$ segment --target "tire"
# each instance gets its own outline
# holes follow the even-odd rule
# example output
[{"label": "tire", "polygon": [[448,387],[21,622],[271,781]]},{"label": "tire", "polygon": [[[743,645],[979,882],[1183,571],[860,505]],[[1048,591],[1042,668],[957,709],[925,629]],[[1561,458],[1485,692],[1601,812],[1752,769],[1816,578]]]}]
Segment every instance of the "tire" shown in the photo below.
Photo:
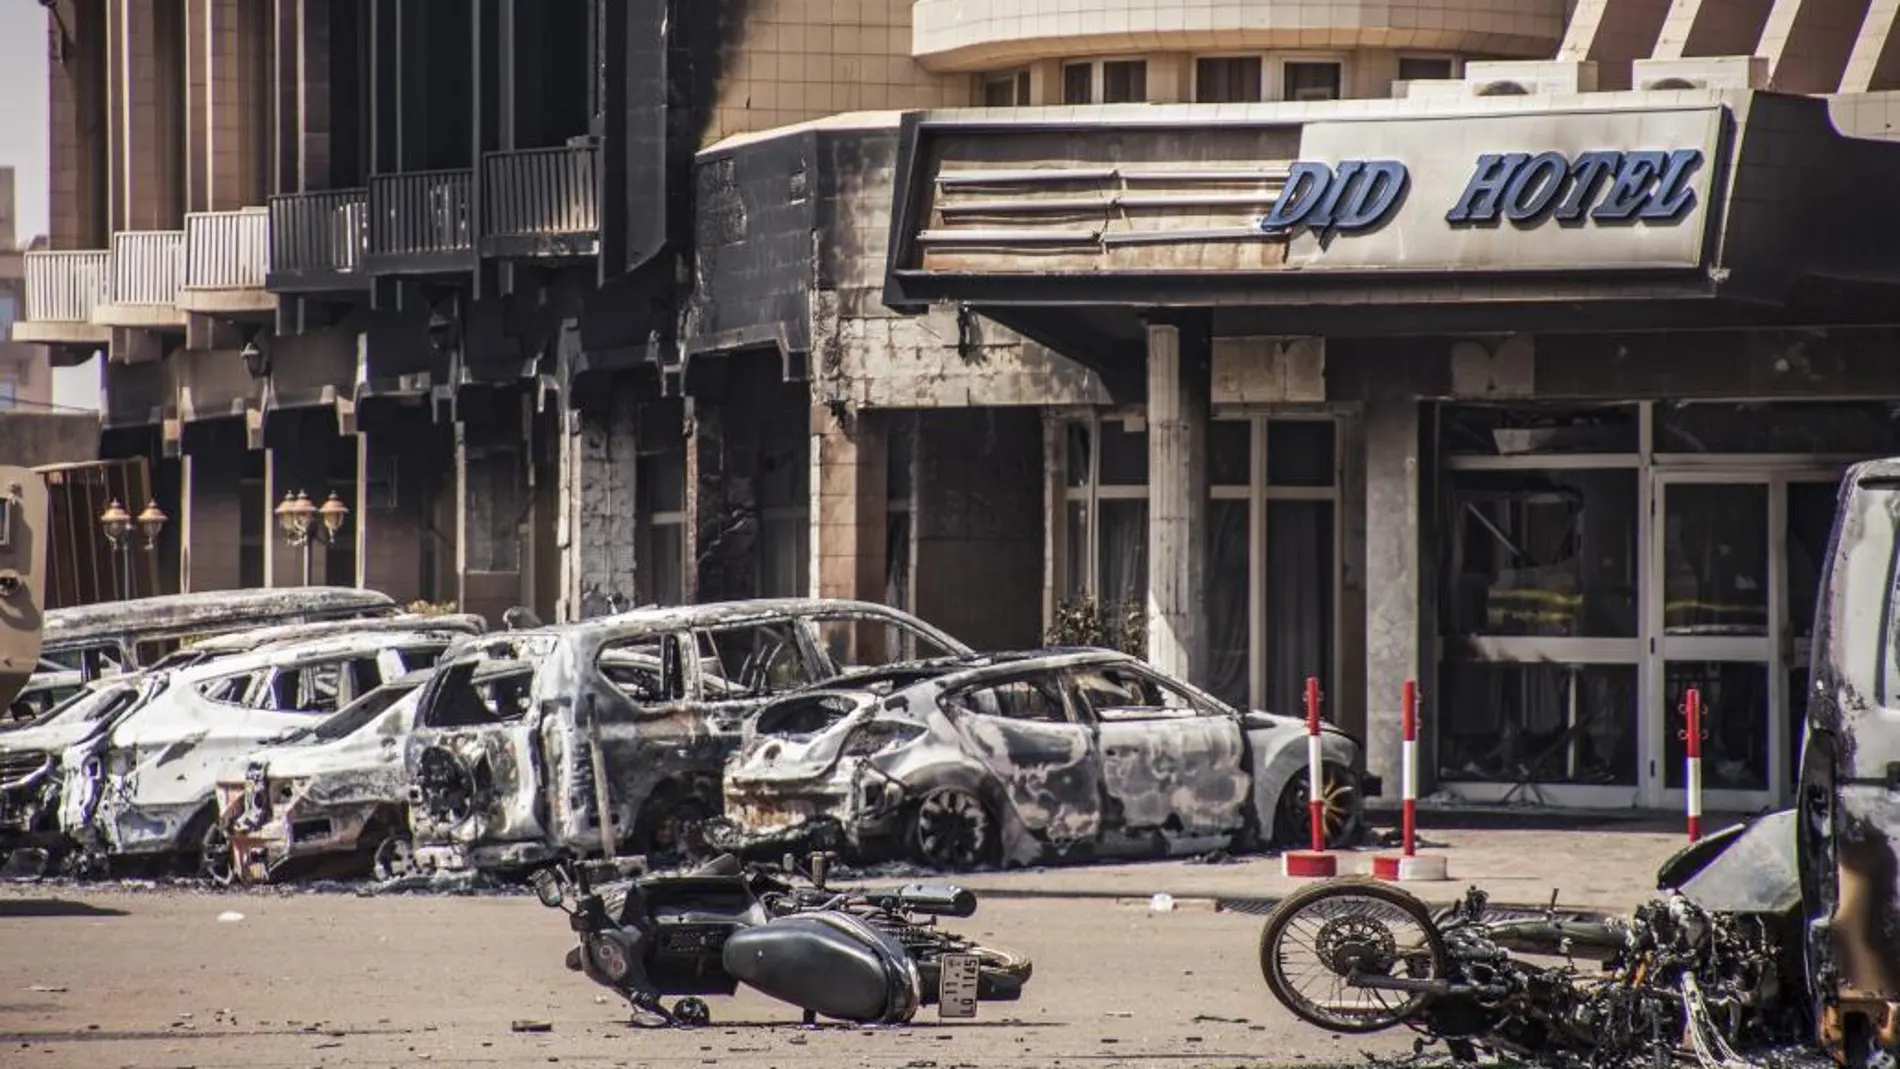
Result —
[{"label": "tire", "polygon": [[1417,1016],[1432,996],[1416,993],[1376,1014],[1345,1016],[1327,1013],[1294,988],[1285,975],[1280,946],[1294,920],[1315,904],[1331,899],[1354,897],[1381,901],[1395,908],[1424,931],[1423,952],[1430,957],[1430,978],[1443,978],[1447,967],[1447,952],[1427,905],[1405,891],[1372,878],[1347,877],[1303,887],[1278,903],[1268,915],[1261,934],[1259,953],[1263,976],[1273,996],[1300,1019],[1326,1030],[1346,1034],[1367,1034],[1388,1029]]},{"label": "tire", "polygon": [[371,876],[379,882],[386,882],[417,874],[419,870],[415,862],[412,840],[406,832],[392,829],[378,829],[371,853]]},{"label": "tire", "polygon": [[182,837],[185,851],[181,854],[179,868],[188,875],[207,880],[218,886],[228,887],[237,880],[238,866],[230,842],[218,823],[216,809],[208,807],[188,825],[187,833]]},{"label": "tire", "polygon": [[[1015,1001],[1020,999],[1023,988],[1033,974],[1032,960],[1022,953],[1004,948],[971,945],[949,952],[974,954],[978,957],[978,1001]],[[930,960],[917,962],[924,1005],[937,1002],[940,970],[935,954]]]},{"label": "tire", "polygon": [[975,795],[962,789],[945,787],[928,792],[911,810],[906,839],[915,861],[940,871],[963,872],[994,863],[1001,855],[1001,827],[992,810]]},{"label": "tire", "polygon": [[[1358,776],[1344,765],[1329,761],[1322,765],[1326,797],[1340,799],[1336,818],[1330,801],[1326,822],[1326,846],[1330,849],[1339,849],[1357,845],[1364,828],[1364,811]],[[1276,805],[1271,824],[1275,844],[1306,848],[1310,843],[1310,821],[1308,801],[1308,770],[1302,767],[1289,779]]]}]

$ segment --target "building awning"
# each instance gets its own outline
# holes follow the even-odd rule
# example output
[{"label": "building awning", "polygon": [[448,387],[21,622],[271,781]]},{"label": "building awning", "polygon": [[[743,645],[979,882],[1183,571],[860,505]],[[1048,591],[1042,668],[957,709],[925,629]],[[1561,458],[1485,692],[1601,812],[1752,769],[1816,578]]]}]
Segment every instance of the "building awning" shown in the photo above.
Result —
[{"label": "building awning", "polygon": [[1842,322],[1845,315],[1877,316],[1900,291],[1900,217],[1881,202],[1881,174],[1900,175],[1900,145],[1848,137],[1834,128],[1826,100],[1746,91],[1686,90],[1577,95],[926,113],[908,117],[901,142],[885,297],[890,306],[911,311],[936,302],[959,302],[1066,349],[1132,343],[1141,336],[1139,313],[1164,308],[1209,308],[1217,334],[1405,334],[1494,329],[1593,329]]}]

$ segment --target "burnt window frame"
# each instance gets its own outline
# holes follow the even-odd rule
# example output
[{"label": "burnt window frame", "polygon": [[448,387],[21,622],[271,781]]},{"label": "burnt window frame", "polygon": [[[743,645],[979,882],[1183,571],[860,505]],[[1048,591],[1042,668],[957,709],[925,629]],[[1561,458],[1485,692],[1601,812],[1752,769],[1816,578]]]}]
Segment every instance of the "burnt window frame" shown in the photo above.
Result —
[{"label": "burnt window frame", "polygon": [[[1055,667],[1037,666],[1009,672],[985,676],[942,691],[937,695],[936,704],[944,714],[951,717],[970,716],[1012,724],[1025,724],[1043,727],[1069,727],[1087,730],[1090,725],[1076,705],[1062,670]],[[1062,719],[1058,721],[1022,718],[1002,713],[990,713],[963,703],[960,699],[974,692],[992,690],[1002,687],[1037,681],[1042,681],[1062,711]]]}]

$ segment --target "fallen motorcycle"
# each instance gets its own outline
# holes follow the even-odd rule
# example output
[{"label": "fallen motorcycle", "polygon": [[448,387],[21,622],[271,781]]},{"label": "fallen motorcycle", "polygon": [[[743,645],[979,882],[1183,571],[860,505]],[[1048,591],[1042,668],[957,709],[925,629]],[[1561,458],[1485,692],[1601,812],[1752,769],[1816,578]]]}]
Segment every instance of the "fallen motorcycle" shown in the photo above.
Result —
[{"label": "fallen motorcycle", "polygon": [[[1308,1023],[1340,1033],[1367,1033],[1404,1025],[1444,1043],[1457,1061],[1476,1062],[1479,1052],[1602,1069],[1664,1064],[1685,1055],[1710,1068],[1739,1065],[1737,1050],[1795,1042],[1804,1032],[1799,998],[1785,997],[1801,977],[1785,933],[1766,914],[1707,911],[1677,890],[1642,907],[1630,918],[1559,917],[1553,908],[1543,916],[1491,916],[1484,892],[1471,888],[1460,904],[1434,914],[1422,901],[1396,886],[1358,877],[1304,887],[1274,907],[1261,934],[1261,964],[1269,989],[1279,1002]],[[1578,957],[1596,961],[1594,973],[1577,965]],[[1521,959],[1517,954],[1549,959],[1549,965]]]},{"label": "fallen motorcycle", "polygon": [[[937,927],[938,917],[970,918],[978,906],[973,892],[954,886],[911,885],[891,890],[839,891],[826,886],[833,855],[814,854],[803,872],[789,855],[779,872],[741,863],[729,853],[689,871],[644,874],[641,860],[566,862],[539,871],[533,881],[542,904],[567,911],[579,944],[566,955],[567,967],[624,996],[634,1009],[635,1024],[694,1027],[711,1021],[704,995],[733,996],[741,984],[804,1010],[808,1024],[821,1017],[863,1024],[909,1023],[922,1005],[936,1004],[941,1018],[973,1018],[978,1001],[1015,1001],[1031,974],[1031,962],[1021,954],[979,945]],[[669,1010],[661,1002],[667,996],[678,1000]]]}]

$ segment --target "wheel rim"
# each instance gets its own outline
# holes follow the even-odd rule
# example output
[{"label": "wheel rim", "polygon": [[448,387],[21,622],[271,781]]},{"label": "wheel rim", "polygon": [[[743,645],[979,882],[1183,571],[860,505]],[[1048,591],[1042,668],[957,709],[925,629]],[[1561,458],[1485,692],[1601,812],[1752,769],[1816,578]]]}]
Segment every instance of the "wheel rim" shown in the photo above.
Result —
[{"label": "wheel rim", "polygon": [[373,864],[374,874],[380,879],[387,880],[399,878],[410,874],[415,871],[413,845],[407,837],[393,835],[384,839],[378,846]]},{"label": "wheel rim", "polygon": [[1302,1005],[1296,1008],[1308,1019],[1353,1032],[1399,1021],[1414,1013],[1427,996],[1351,986],[1346,982],[1351,973],[1437,980],[1438,966],[1427,929],[1404,908],[1383,898],[1350,892],[1307,903],[1283,930],[1270,956],[1270,965],[1285,990]]},{"label": "wheel rim", "polygon": [[235,875],[235,865],[230,844],[222,829],[214,824],[207,831],[201,845],[199,871],[202,876],[221,886],[228,886],[233,882]]},{"label": "wheel rim", "polygon": [[947,790],[928,795],[919,806],[917,818],[917,844],[920,853],[926,861],[943,868],[968,868],[978,864],[990,848],[992,836],[991,821],[978,800],[963,791]]},{"label": "wheel rim", "polygon": [[[1327,846],[1338,844],[1354,823],[1358,806],[1357,787],[1334,766],[1328,765],[1324,767],[1321,795],[1323,831]],[[1282,820],[1285,827],[1296,830],[1294,837],[1303,840],[1309,833],[1309,804],[1308,773],[1303,770],[1295,775],[1284,794],[1282,806]]]}]

